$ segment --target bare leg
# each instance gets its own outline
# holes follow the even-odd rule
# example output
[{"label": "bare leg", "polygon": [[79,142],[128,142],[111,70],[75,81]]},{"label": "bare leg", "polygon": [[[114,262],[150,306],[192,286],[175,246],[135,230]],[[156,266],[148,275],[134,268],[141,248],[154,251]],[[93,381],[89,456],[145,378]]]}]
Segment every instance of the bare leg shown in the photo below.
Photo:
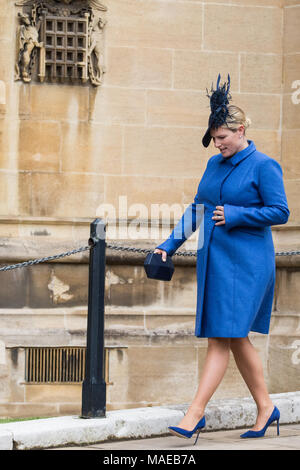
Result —
[{"label": "bare leg", "polygon": [[256,431],[262,429],[273,411],[274,405],[271,400],[265,383],[262,364],[260,357],[256,350],[250,341],[248,337],[243,338],[233,338],[231,341],[231,348],[235,361],[240,372],[250,391],[257,406],[258,410],[257,420],[255,426],[251,429]]},{"label": "bare leg", "polygon": [[204,414],[205,408],[208,402],[220,383],[226,371],[228,364],[230,353],[230,338],[208,338],[208,346],[207,353],[199,386],[196,394],[186,414],[178,425],[180,427],[186,430],[192,430]]}]

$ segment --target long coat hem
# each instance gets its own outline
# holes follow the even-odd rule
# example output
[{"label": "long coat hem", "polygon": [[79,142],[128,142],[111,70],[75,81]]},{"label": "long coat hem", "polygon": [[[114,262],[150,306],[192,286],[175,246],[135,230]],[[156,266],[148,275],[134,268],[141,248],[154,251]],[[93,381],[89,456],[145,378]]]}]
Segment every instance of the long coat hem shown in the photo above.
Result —
[{"label": "long coat hem", "polygon": [[[208,161],[206,169],[199,184],[197,194],[170,235],[168,239],[157,247],[166,251],[171,257],[190,235],[200,227],[199,236],[197,255],[197,304],[195,328],[195,337],[245,337],[252,331],[268,335],[273,301],[275,281],[275,254],[271,229],[272,225],[285,224],[290,216],[283,182],[281,166],[276,160],[258,151],[252,141],[248,141],[249,147],[226,159],[220,154],[212,156]],[[217,206],[224,206],[225,224],[218,226],[212,218]]]},{"label": "long coat hem", "polygon": [[253,329],[251,329],[251,330],[244,334],[232,335],[230,336],[222,334],[223,333],[218,334],[217,330],[216,333],[217,334],[209,335],[199,335],[195,334],[196,337],[201,338],[244,338],[246,337],[252,332],[263,334],[265,334],[265,335],[269,333],[269,329],[268,329],[264,331]]}]

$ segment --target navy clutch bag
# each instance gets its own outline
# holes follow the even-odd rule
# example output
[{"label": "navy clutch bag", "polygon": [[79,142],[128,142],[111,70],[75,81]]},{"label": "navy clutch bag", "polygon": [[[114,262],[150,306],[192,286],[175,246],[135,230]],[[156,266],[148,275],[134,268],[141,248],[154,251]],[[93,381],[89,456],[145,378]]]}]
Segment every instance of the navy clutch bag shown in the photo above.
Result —
[{"label": "navy clutch bag", "polygon": [[160,280],[165,281],[170,281],[172,277],[174,270],[174,266],[171,257],[167,256],[166,262],[162,261],[162,256],[158,253],[149,253],[146,258],[144,263],[144,267],[148,278]]}]

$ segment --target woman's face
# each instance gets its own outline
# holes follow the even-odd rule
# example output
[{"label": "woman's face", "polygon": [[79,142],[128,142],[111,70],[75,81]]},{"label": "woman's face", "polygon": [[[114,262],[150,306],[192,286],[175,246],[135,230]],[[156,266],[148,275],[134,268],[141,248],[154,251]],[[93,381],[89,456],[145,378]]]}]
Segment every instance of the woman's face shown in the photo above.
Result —
[{"label": "woman's face", "polygon": [[223,157],[229,157],[242,150],[245,146],[244,131],[243,133],[244,127],[240,125],[240,127],[235,133],[229,129],[220,127],[221,128],[213,129],[211,131],[211,135],[214,142],[215,147],[220,151]]}]

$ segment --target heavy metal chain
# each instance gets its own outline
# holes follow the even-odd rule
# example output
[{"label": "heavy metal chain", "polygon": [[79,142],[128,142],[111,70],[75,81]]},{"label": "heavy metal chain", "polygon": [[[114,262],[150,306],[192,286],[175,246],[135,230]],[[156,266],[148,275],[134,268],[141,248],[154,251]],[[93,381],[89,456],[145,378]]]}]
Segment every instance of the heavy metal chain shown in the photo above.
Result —
[{"label": "heavy metal chain", "polygon": [[34,265],[48,261],[56,260],[62,258],[73,255],[74,254],[85,251],[90,249],[90,246],[84,246],[84,247],[56,255],[28,261],[20,263],[2,267],[1,266],[0,271],[6,271],[14,269],[21,268]]},{"label": "heavy metal chain", "polygon": [[291,251],[287,252],[283,251],[284,252],[276,252],[275,255],[278,256],[283,256],[298,255],[300,254],[300,251]]},{"label": "heavy metal chain", "polygon": [[[146,254],[151,253],[155,250],[151,249],[147,249],[130,247],[114,245],[112,245],[106,244],[107,248],[108,248],[120,251],[128,251],[140,253],[144,253]],[[176,252],[174,256],[196,256],[197,252],[195,251],[188,251],[184,252]]]},{"label": "heavy metal chain", "polygon": [[[146,249],[130,247],[113,245],[106,244],[107,248],[110,248],[115,250],[124,251],[129,251],[141,253],[146,253],[144,254],[150,253],[154,251],[153,249]],[[181,252],[179,251],[174,254],[174,256],[195,256],[197,255],[197,251],[189,251]],[[299,255],[300,251],[284,251],[280,252],[276,252],[275,255],[278,256]]]},{"label": "heavy metal chain", "polygon": [[[78,253],[90,250],[91,246],[87,245],[73,250],[56,255],[45,257],[16,264],[5,266],[0,268],[0,271],[7,271],[11,270],[30,266],[49,261],[60,259]],[[153,249],[136,248],[127,246],[106,244],[106,247],[113,250],[122,251],[126,251],[147,254],[153,252]],[[284,251],[280,252],[275,252],[276,256],[284,256],[299,255],[300,251]],[[188,251],[182,252],[178,251],[180,252],[175,253],[175,256],[196,256],[198,251]]]}]

